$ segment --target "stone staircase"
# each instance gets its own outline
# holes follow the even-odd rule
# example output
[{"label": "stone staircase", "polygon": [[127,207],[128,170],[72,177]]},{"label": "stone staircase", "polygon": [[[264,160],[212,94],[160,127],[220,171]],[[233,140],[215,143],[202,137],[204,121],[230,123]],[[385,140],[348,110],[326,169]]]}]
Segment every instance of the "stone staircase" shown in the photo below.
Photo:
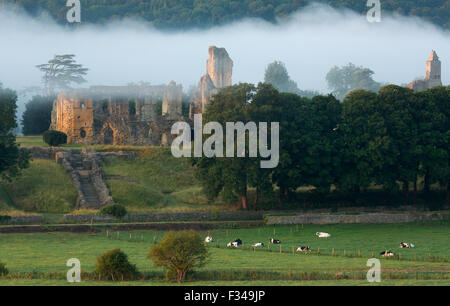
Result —
[{"label": "stone staircase", "polygon": [[79,172],[80,176],[81,189],[83,194],[84,194],[84,198],[88,205],[93,209],[99,209],[100,207],[100,203],[98,195],[96,190],[89,176],[89,171],[84,170],[80,170]]},{"label": "stone staircase", "polygon": [[93,165],[83,162],[83,155],[81,151],[73,151],[70,158],[70,162],[72,167],[73,167],[74,171],[78,172],[80,184],[80,188],[85,200],[86,204],[92,209],[100,209],[100,203],[98,195],[93,183],[89,175]]}]

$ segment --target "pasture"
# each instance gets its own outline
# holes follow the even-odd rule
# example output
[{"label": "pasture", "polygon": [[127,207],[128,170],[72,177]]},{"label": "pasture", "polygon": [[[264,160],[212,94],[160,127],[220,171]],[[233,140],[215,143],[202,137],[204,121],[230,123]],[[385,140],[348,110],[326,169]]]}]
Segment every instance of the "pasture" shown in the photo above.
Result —
[{"label": "pasture", "polygon": [[[449,222],[444,223],[381,225],[346,224],[338,225],[306,225],[298,230],[296,226],[272,226],[243,229],[226,229],[209,231],[215,241],[209,244],[211,255],[210,261],[191,278],[190,285],[212,284],[223,285],[309,285],[314,284],[333,285],[368,284],[364,279],[367,270],[366,263],[373,253],[377,258],[379,252],[388,249],[402,256],[381,260],[382,268],[382,278],[388,285],[450,285],[450,257]],[[115,232],[108,229],[108,237],[106,230],[97,233],[87,234],[61,233],[33,234],[12,234],[0,235],[0,262],[5,262],[13,278],[0,280],[0,285],[17,284],[64,284],[67,259],[72,258],[80,259],[83,271],[92,272],[97,256],[108,250],[120,247],[145,276],[143,281],[126,282],[122,285],[171,284],[165,283],[162,269],[153,266],[147,257],[150,245],[162,238],[165,232],[149,231]],[[292,248],[300,245],[309,245],[313,251],[309,254],[292,253]],[[244,241],[244,247],[237,249],[225,248],[226,243],[238,238]],[[400,249],[399,244],[403,241],[412,242],[417,246],[413,249]],[[325,231],[331,233],[331,238],[321,239],[314,236],[316,231]],[[272,245],[268,248],[268,241],[271,236],[281,240],[281,254],[279,245]],[[257,242],[264,242],[265,248],[254,250],[250,245]],[[112,284],[87,279],[85,285]],[[202,232],[201,236],[206,236],[208,232]]]}]

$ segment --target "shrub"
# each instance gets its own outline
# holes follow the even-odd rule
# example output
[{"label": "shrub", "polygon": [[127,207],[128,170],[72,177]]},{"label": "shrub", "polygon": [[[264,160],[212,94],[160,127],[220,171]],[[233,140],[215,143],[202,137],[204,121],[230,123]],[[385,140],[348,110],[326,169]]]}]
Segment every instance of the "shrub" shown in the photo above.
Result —
[{"label": "shrub", "polygon": [[67,135],[64,133],[58,131],[48,130],[50,131],[46,131],[43,135],[43,138],[44,142],[51,146],[57,146],[68,143],[67,142]]},{"label": "shrub", "polygon": [[150,260],[157,266],[164,266],[167,270],[166,275],[168,279],[180,282],[184,281],[188,272],[191,272],[194,268],[204,266],[209,256],[208,251],[202,239],[198,234],[191,230],[192,231],[170,232],[165,235],[161,242],[151,247],[149,255]]},{"label": "shrub", "polygon": [[97,257],[97,261],[95,265],[95,273],[97,273],[101,279],[114,280],[112,281],[121,280],[132,280],[137,278],[140,274],[137,269],[135,265],[131,264],[128,260],[128,256],[118,248],[108,251]]},{"label": "shrub", "polygon": [[112,216],[119,219],[123,218],[127,213],[126,208],[123,206],[119,204],[114,204],[105,207],[101,210],[101,214],[108,215]]},{"label": "shrub", "polygon": [[5,264],[0,262],[0,276],[5,276],[9,273],[8,269],[7,269]]},{"label": "shrub", "polygon": [[0,214],[0,223],[7,222],[11,220],[11,216],[1,216]]}]

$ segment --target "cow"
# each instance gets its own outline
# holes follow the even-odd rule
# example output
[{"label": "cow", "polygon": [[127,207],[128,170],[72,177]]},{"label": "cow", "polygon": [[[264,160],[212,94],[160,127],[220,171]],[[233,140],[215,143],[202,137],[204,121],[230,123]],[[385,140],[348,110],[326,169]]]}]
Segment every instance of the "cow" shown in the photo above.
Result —
[{"label": "cow", "polygon": [[213,238],[210,236],[208,236],[205,238],[205,242],[208,243],[213,242]]},{"label": "cow", "polygon": [[407,243],[401,242],[400,244],[400,248],[414,248],[415,246],[415,245],[411,243]]},{"label": "cow", "polygon": [[320,238],[329,238],[331,235],[328,233],[320,232],[316,232],[316,236],[318,236]]},{"label": "cow", "polygon": [[270,241],[271,244],[281,244],[281,241],[277,239],[271,238]]},{"label": "cow", "polygon": [[308,246],[302,246],[298,247],[296,251],[299,252],[306,252],[310,251],[310,247]]},{"label": "cow", "polygon": [[264,243],[260,242],[258,243],[256,243],[252,245],[252,246],[256,248],[257,247],[264,247]]},{"label": "cow", "polygon": [[227,245],[227,247],[234,247],[236,248],[240,246],[241,244],[242,246],[242,241],[239,239],[237,239],[233,242],[229,242]]},{"label": "cow", "polygon": [[396,255],[391,251],[384,251],[380,253],[381,256],[386,257],[391,257]]}]

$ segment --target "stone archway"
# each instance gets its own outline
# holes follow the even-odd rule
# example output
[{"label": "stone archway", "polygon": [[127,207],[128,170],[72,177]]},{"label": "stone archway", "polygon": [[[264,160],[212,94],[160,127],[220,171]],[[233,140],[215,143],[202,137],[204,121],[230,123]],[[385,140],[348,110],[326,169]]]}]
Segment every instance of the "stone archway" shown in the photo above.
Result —
[{"label": "stone archway", "polygon": [[103,137],[104,139],[104,144],[109,145],[113,145],[114,143],[114,131],[108,126],[104,131]]}]

